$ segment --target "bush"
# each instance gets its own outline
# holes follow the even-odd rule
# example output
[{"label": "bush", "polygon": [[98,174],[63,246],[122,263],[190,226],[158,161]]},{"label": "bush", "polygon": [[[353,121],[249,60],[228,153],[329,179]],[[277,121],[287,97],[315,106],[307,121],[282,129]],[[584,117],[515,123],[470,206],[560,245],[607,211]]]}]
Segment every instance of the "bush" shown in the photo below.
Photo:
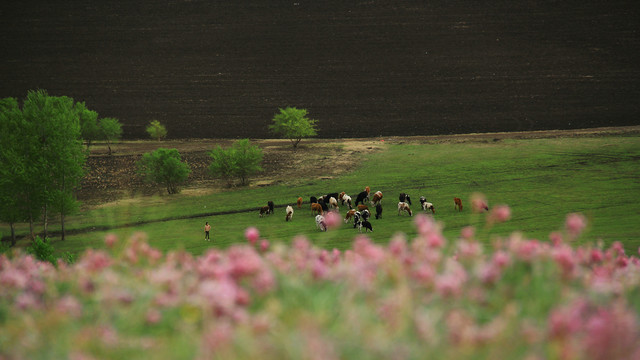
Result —
[{"label": "bush", "polygon": [[169,194],[178,194],[180,190],[178,186],[187,180],[190,170],[189,165],[181,161],[181,156],[177,149],[172,149],[160,148],[152,152],[144,154],[142,158],[138,163],[138,172],[144,177],[146,181],[153,182],[165,185]]},{"label": "bush", "polygon": [[167,135],[167,131],[165,127],[157,120],[152,120],[148,126],[147,125],[146,131],[150,136],[152,138],[157,140],[158,141],[162,140]]},{"label": "bush", "polygon": [[54,254],[54,248],[48,241],[44,241],[38,236],[36,236],[31,245],[27,249],[27,253],[33,255],[37,260],[48,262],[52,264],[56,264],[57,260]]},{"label": "bush", "polygon": [[219,146],[215,149],[208,152],[212,159],[209,169],[210,173],[215,176],[222,176],[228,179],[231,185],[231,179],[237,177],[241,178],[241,184],[245,186],[249,176],[257,172],[262,171],[260,164],[263,158],[263,151],[257,146],[251,145],[248,139],[237,140],[230,149],[223,149]]}]

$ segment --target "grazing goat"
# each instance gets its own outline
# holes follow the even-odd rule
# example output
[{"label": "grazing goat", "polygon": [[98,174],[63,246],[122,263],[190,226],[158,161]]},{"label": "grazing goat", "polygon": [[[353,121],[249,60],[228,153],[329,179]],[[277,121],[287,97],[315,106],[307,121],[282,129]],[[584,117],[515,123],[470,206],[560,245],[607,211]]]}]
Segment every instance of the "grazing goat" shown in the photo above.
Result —
[{"label": "grazing goat", "polygon": [[454,209],[459,209],[457,210],[462,211],[463,207],[463,206],[462,202],[460,198],[454,197]]},{"label": "grazing goat", "polygon": [[350,209],[352,210],[347,211],[346,216],[345,214],[344,222],[347,223],[352,219],[354,218],[356,211],[355,209]]},{"label": "grazing goat", "polygon": [[382,192],[380,191],[376,191],[378,192],[374,193],[371,203],[374,206],[378,204],[381,200],[383,196]]},{"label": "grazing goat", "polygon": [[367,202],[369,199],[369,194],[367,191],[363,191],[358,194],[356,198],[355,205],[357,205],[360,203],[364,204],[365,199]]},{"label": "grazing goat", "polygon": [[336,199],[337,198],[332,197],[330,198],[329,199],[329,205],[337,211],[339,211],[338,203]]},{"label": "grazing goat", "polygon": [[434,215],[435,213],[435,209],[432,203],[426,201],[426,198],[423,196],[421,196],[420,199],[421,206],[423,211],[427,211],[430,210]]},{"label": "grazing goat", "polygon": [[262,217],[265,215],[271,214],[270,213],[269,206],[264,206],[260,208],[260,211],[259,216]]},{"label": "grazing goat", "polygon": [[358,210],[359,211],[368,210],[368,206],[366,205],[359,205],[357,206]]},{"label": "grazing goat", "polygon": [[367,186],[365,188],[366,193],[369,194],[370,192],[370,188],[371,187]]},{"label": "grazing goat", "polygon": [[286,208],[286,214],[285,221],[290,221],[292,219],[293,213],[293,206],[292,208],[289,204]]},{"label": "grazing goat", "polygon": [[326,222],[325,224],[325,219],[322,215],[318,215],[315,217],[316,227],[322,231],[326,231],[327,229]]},{"label": "grazing goat", "polygon": [[320,204],[316,203],[312,203],[310,206],[312,214],[312,215],[317,213],[317,214],[321,215],[323,214],[323,210]]},{"label": "grazing goat", "polygon": [[[342,201],[341,202],[343,201],[343,197],[347,194],[344,191],[340,193],[338,197],[338,201]],[[344,206],[344,201],[343,204]]]},{"label": "grazing goat", "polygon": [[410,205],[412,205],[411,199],[410,196],[404,193],[400,193],[399,197],[399,201],[402,202],[406,202]]},{"label": "grazing goat", "polygon": [[301,197],[300,196],[297,200],[297,205],[299,209],[300,209],[303,203],[303,198]]},{"label": "grazing goat", "polygon": [[368,220],[370,218],[371,214],[368,209],[366,209],[362,211],[361,214],[363,220]]},{"label": "grazing goat", "polygon": [[318,200],[315,196],[311,196],[310,199],[310,204],[317,203],[318,201]]},{"label": "grazing goat", "polygon": [[405,211],[410,215],[408,216],[412,216],[412,212],[409,206],[406,202],[399,202],[398,205],[398,215]]},{"label": "grazing goat", "polygon": [[383,210],[381,204],[377,204],[376,207],[376,213],[375,218],[377,219],[381,219],[382,217],[382,212]]},{"label": "grazing goat", "polygon": [[270,213],[273,214],[274,212],[274,202],[272,201],[268,201],[268,205]]}]

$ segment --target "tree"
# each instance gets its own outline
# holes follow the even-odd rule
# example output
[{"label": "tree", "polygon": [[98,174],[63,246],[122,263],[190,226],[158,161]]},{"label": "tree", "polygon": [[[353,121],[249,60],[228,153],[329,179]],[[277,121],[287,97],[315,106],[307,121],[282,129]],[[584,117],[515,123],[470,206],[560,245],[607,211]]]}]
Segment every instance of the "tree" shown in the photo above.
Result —
[{"label": "tree", "polygon": [[184,182],[191,171],[187,163],[182,162],[181,157],[177,149],[172,149],[160,148],[152,152],[144,154],[142,158],[138,163],[138,172],[145,177],[146,181],[159,183],[165,185],[169,194],[175,194],[180,192],[178,185]]},{"label": "tree", "polygon": [[152,120],[149,125],[146,129],[146,131],[150,136],[158,141],[159,141],[167,135],[167,131],[165,127],[157,120]]},{"label": "tree", "polygon": [[93,141],[97,140],[101,137],[101,133],[97,119],[98,119],[98,113],[94,111],[87,109],[84,102],[77,102],[74,106],[78,116],[80,124],[81,132],[81,136],[86,143],[88,150],[91,145]]},{"label": "tree", "polygon": [[80,121],[77,110],[72,98],[49,96],[45,90],[28,91],[27,97],[23,105],[23,115],[28,125],[28,130],[36,139],[26,161],[31,170],[29,177],[33,187],[37,192],[35,199],[29,201],[39,201],[42,208],[44,227],[44,237],[47,238],[47,232],[49,209],[56,211],[61,215],[62,231],[62,239],[64,240],[64,227],[65,215],[77,206],[69,206],[69,202],[75,202],[73,194],[84,174],[84,165],[87,154],[83,149],[82,145]]},{"label": "tree", "polygon": [[119,140],[122,134],[122,130],[120,122],[115,118],[108,118],[101,118],[99,121],[99,126],[101,138],[107,141],[109,155],[111,155],[112,151],[110,146],[111,142]]},{"label": "tree", "polygon": [[307,119],[307,110],[303,109],[298,109],[294,107],[288,107],[284,109],[279,109],[280,113],[276,114],[273,119],[273,124],[269,125],[269,129],[276,134],[291,140],[294,148],[296,148],[301,139],[314,136],[317,134],[316,129],[316,120]]},{"label": "tree", "polygon": [[0,146],[0,221],[9,223],[11,234],[11,246],[15,245],[16,241],[15,230],[15,224],[27,220],[29,216],[23,200],[27,180],[25,176],[25,140],[23,136],[26,126],[22,113],[15,98],[0,99],[0,142],[3,146]]},{"label": "tree", "polygon": [[215,176],[222,176],[227,178],[230,184],[233,177],[240,177],[242,186],[246,184],[249,176],[257,172],[262,171],[260,164],[263,158],[263,151],[257,146],[251,145],[249,139],[244,139],[234,142],[231,148],[225,150],[220,145],[215,149],[210,151],[209,154],[212,158],[212,162],[208,170]]}]

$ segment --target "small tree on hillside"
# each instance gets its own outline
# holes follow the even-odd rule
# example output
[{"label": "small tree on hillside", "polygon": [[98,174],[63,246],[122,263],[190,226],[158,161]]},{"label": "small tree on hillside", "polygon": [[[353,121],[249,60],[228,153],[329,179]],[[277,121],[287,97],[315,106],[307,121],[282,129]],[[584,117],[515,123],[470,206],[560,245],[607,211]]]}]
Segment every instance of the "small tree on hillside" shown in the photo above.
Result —
[{"label": "small tree on hillside", "polygon": [[146,129],[146,131],[152,138],[157,140],[158,141],[159,141],[167,135],[167,131],[165,127],[157,120],[152,120],[149,125]]},{"label": "small tree on hillside", "polygon": [[106,140],[108,145],[109,155],[111,155],[112,151],[110,145],[111,143],[120,139],[122,135],[122,130],[120,122],[115,118],[103,118],[99,120],[99,126],[102,139]]},{"label": "small tree on hillside", "polygon": [[219,146],[215,149],[208,152],[212,159],[209,169],[210,173],[216,176],[226,177],[230,185],[233,178],[240,177],[242,186],[246,184],[249,176],[257,172],[262,171],[260,164],[263,158],[263,151],[257,146],[251,145],[248,139],[237,140],[230,149],[224,149]]},{"label": "small tree on hillside", "polygon": [[142,158],[138,163],[138,172],[145,177],[145,180],[162,184],[166,187],[169,194],[175,194],[180,192],[179,185],[186,181],[191,170],[187,164],[181,161],[181,157],[177,149],[172,149],[160,148],[152,152],[144,154]]},{"label": "small tree on hillside", "polygon": [[81,135],[82,139],[86,142],[87,150],[91,146],[92,142],[100,138],[101,137],[99,125],[97,121],[98,113],[94,111],[87,109],[84,102],[78,102],[74,104],[74,108],[77,113],[79,119],[81,131]]},{"label": "small tree on hillside", "polygon": [[273,124],[269,125],[269,129],[274,133],[288,139],[292,142],[294,148],[296,148],[301,139],[317,135],[316,124],[317,120],[312,120],[307,118],[307,110],[303,109],[298,109],[294,107],[288,107],[284,109],[279,109],[280,113],[276,114],[273,119]]}]

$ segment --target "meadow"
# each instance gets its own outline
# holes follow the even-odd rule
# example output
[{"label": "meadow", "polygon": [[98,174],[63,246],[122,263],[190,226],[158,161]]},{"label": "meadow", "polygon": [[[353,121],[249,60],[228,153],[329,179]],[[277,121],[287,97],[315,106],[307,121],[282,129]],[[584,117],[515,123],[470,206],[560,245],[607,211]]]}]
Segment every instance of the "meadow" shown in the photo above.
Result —
[{"label": "meadow", "polygon": [[[587,216],[590,226],[580,241],[591,242],[601,240],[606,244],[621,241],[628,253],[635,253],[640,245],[640,211],[634,203],[640,193],[640,137],[634,134],[623,136],[570,137],[542,139],[506,139],[498,141],[454,142],[388,141],[380,145],[382,150],[364,155],[360,164],[335,178],[321,179],[322,174],[292,178],[273,186],[234,188],[199,196],[181,195],[174,196],[158,195],[91,208],[68,219],[67,230],[82,229],[79,233],[68,235],[64,242],[51,238],[57,252],[79,253],[88,248],[101,248],[106,234],[114,233],[123,238],[139,231],[147,233],[151,245],[163,251],[180,248],[198,256],[211,247],[225,247],[243,241],[245,228],[255,226],[269,241],[289,243],[297,235],[305,235],[317,246],[329,249],[336,248],[342,250],[350,247],[357,231],[349,224],[324,233],[317,230],[308,206],[309,197],[327,193],[345,191],[353,197],[367,185],[374,192],[380,190],[384,194],[382,219],[372,221],[374,232],[368,234],[375,243],[384,243],[399,231],[412,238],[416,233],[409,216],[397,214],[398,193],[404,192],[412,196],[414,214],[420,212],[418,198],[424,196],[436,206],[435,219],[443,223],[445,237],[456,238],[464,226],[484,224],[484,215],[471,213],[470,199],[474,193],[483,194],[490,205],[507,204],[511,209],[511,221],[490,227],[479,225],[477,230],[488,238],[507,235],[516,230],[528,237],[548,241],[550,231],[562,229],[564,214],[578,212]],[[294,203],[299,195],[306,201],[301,210],[294,206],[293,222],[285,222],[284,205]],[[257,209],[272,200],[277,206],[275,214],[260,218]],[[212,225],[212,242],[203,241],[203,227],[206,220]],[[453,197],[461,197],[465,207],[461,213],[454,209]],[[3,223],[0,232],[8,235],[8,229]],[[23,223],[18,229],[23,234],[27,229]],[[344,216],[347,207],[340,207],[340,215]],[[58,225],[52,221],[50,229],[55,230]]]},{"label": "meadow", "polygon": [[[63,240],[51,239],[57,251],[78,253],[74,262],[43,263],[20,251],[24,244],[0,255],[0,358],[120,359],[125,358],[181,359],[333,359],[356,358],[379,359],[634,359],[640,357],[640,261],[638,257],[638,211],[633,208],[639,189],[637,160],[640,155],[638,136],[606,136],[602,137],[513,140],[466,143],[391,143],[366,156],[359,167],[333,179],[298,178],[281,185],[243,188],[194,197],[189,195],[148,197],[92,208],[71,219],[71,228],[84,230]],[[256,208],[271,200],[282,206],[304,196],[342,190],[354,194],[366,185],[385,194],[383,219],[373,220],[374,232],[360,235],[348,224],[320,233],[307,209],[297,210],[292,222],[284,222],[284,208],[260,219]],[[395,206],[398,192],[410,193],[415,203],[422,194],[436,205],[436,215],[421,214],[414,205],[414,217],[396,215]],[[203,241],[204,220],[213,223],[213,242]],[[488,201],[490,212],[473,211],[473,200]],[[454,211],[452,196],[464,198],[464,212]],[[224,215],[205,215],[248,209]]]}]

